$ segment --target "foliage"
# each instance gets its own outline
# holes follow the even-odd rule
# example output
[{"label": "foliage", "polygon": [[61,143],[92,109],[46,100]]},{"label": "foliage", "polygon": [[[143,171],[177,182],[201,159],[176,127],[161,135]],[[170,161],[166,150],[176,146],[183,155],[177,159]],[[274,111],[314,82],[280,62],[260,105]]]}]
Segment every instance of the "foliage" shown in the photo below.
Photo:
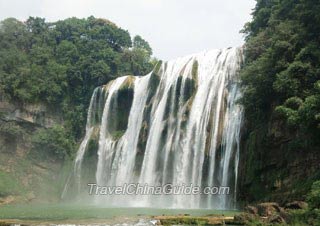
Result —
[{"label": "foliage", "polygon": [[311,209],[320,209],[320,181],[317,181],[313,183],[310,193],[309,193],[307,198],[309,205]]},{"label": "foliage", "polygon": [[243,103],[245,107],[248,120],[253,128],[260,124],[266,124],[271,119],[273,115],[285,122],[287,127],[294,131],[299,136],[303,136],[315,143],[319,141],[320,131],[320,43],[319,35],[320,33],[320,2],[311,0],[302,1],[288,0],[257,0],[256,6],[253,12],[253,20],[245,25],[243,31],[246,35],[246,49],[245,47],[246,61],[244,67],[241,73],[244,89]]},{"label": "foliage", "polygon": [[22,136],[25,132],[23,128],[16,124],[12,122],[9,122],[5,123],[1,123],[0,126],[0,133],[2,133],[9,136],[13,137]]},{"label": "foliage", "polygon": [[68,156],[71,156],[74,145],[74,143],[72,139],[67,135],[65,130],[63,127],[59,126],[54,126],[54,127],[47,129],[41,129],[39,130],[33,135],[32,140],[32,144],[34,149],[39,153],[45,156],[51,156],[55,157],[59,159],[63,159]]},{"label": "foliage", "polygon": [[84,19],[71,18],[51,23],[46,22],[45,19],[30,17],[25,23],[11,17],[0,22],[0,93],[12,101],[32,103],[41,102],[62,110],[67,131],[77,139],[83,134],[86,116],[86,111],[94,88],[104,84],[118,76],[126,74],[143,75],[151,71],[153,65],[152,50],[148,43],[141,36],[136,36],[132,41],[129,33],[108,20],[91,17]]},{"label": "foliage", "polygon": [[312,186],[311,190],[307,196],[308,205],[308,209],[298,210],[293,210],[289,212],[290,225],[319,225],[320,219],[320,182],[319,180],[315,182],[314,182]]},{"label": "foliage", "polygon": [[148,54],[149,58],[152,54],[152,50],[148,42],[147,42],[140,36],[138,35],[133,38],[133,48],[137,49],[141,49],[145,51]]},{"label": "foliage", "polygon": [[123,73],[126,74],[140,75],[144,75],[148,73],[152,70],[153,66],[153,62],[151,62],[151,59],[148,53],[143,49],[138,48],[134,48],[131,50],[128,49],[123,51],[123,53],[121,57],[121,62],[123,62],[122,67]]}]

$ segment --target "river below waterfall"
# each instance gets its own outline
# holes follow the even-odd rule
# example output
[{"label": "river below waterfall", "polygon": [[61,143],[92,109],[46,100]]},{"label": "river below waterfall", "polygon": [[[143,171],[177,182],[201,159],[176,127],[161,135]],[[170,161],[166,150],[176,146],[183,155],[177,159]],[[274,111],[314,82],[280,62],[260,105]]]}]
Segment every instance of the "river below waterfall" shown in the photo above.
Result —
[{"label": "river below waterfall", "polygon": [[206,209],[187,210],[183,209],[169,209],[147,208],[124,208],[102,207],[84,205],[58,204],[41,204],[35,205],[10,205],[1,207],[0,216],[1,222],[29,225],[110,225],[154,225],[155,221],[152,217],[154,216],[173,215],[184,215],[197,216],[216,215],[233,216],[237,211],[218,211]]}]

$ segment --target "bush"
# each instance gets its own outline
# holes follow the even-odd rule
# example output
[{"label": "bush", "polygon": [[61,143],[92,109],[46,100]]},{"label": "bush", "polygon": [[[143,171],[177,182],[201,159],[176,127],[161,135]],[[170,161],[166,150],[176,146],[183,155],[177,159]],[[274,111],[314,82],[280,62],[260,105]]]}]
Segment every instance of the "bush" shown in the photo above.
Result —
[{"label": "bush", "polygon": [[13,137],[22,136],[25,132],[23,128],[18,125],[17,125],[13,122],[7,122],[9,123],[4,123],[0,125],[0,133],[2,133]]},{"label": "bush", "polygon": [[42,154],[43,154],[56,157],[58,159],[63,159],[68,156],[71,156],[74,149],[74,144],[75,142],[71,138],[67,136],[67,133],[65,129],[61,126],[54,126],[54,127],[47,129],[41,129],[39,130],[33,135],[32,140],[32,144],[34,149]]},{"label": "bush", "polygon": [[311,192],[308,194],[307,199],[309,203],[310,208],[313,209],[320,209],[320,180],[315,182],[314,182],[311,189]]}]

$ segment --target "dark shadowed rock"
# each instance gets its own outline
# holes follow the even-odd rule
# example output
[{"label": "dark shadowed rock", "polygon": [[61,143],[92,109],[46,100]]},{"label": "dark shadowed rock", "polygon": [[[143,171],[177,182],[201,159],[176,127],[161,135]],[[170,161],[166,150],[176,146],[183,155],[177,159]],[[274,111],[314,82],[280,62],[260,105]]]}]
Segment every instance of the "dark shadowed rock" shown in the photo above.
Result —
[{"label": "dark shadowed rock", "polygon": [[295,201],[291,202],[285,205],[285,208],[288,209],[306,209],[308,208],[308,204],[306,202],[300,201]]},{"label": "dark shadowed rock", "polygon": [[273,215],[268,218],[268,222],[272,224],[283,224],[287,222],[279,215]]},{"label": "dark shadowed rock", "polygon": [[258,211],[257,207],[249,205],[245,207],[245,211],[248,213],[256,215],[257,213],[258,215]]},{"label": "dark shadowed rock", "polygon": [[241,213],[243,214],[235,215],[234,218],[234,224],[241,225],[245,225],[249,223],[249,222],[253,222],[259,220],[259,217],[256,215],[248,213]]},{"label": "dark shadowed rock", "polygon": [[280,205],[279,207],[278,203],[272,202],[269,202],[265,203],[261,203],[257,205],[258,213],[260,216],[264,217],[268,217],[280,212]]}]

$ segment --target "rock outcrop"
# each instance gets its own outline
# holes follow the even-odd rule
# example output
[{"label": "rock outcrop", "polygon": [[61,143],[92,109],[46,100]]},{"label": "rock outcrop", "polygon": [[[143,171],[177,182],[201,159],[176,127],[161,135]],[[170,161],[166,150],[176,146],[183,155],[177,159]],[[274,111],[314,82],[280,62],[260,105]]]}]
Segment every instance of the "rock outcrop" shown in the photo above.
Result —
[{"label": "rock outcrop", "polygon": [[0,117],[2,121],[12,121],[24,123],[29,123],[35,126],[39,126],[48,128],[53,126],[53,125],[58,123],[62,123],[63,121],[61,114],[55,110],[51,109],[47,106],[41,103],[37,104],[25,104],[9,102],[3,98],[0,98]]},{"label": "rock outcrop", "polygon": [[245,207],[243,213],[235,216],[233,220],[239,224],[246,225],[279,225],[288,224],[292,223],[294,212],[291,210],[302,209],[307,208],[307,203],[300,201],[294,201],[283,206],[281,206],[275,202],[271,202],[259,203],[255,205],[250,205]]},{"label": "rock outcrop", "polygon": [[24,104],[12,102],[0,97],[0,186],[0,205],[14,203],[31,202],[37,199],[56,199],[58,193],[54,187],[49,185],[54,181],[60,180],[60,174],[63,165],[63,161],[42,158],[37,153],[33,152],[32,139],[33,135],[40,129],[53,127],[55,125],[62,125],[63,121],[61,113],[42,104]]},{"label": "rock outcrop", "polygon": [[286,129],[284,125],[274,119],[273,118],[268,125],[260,125],[260,128],[249,132],[248,129],[250,122],[246,121],[243,128],[241,137],[242,141],[240,158],[239,177],[239,187],[240,193],[238,198],[246,203],[259,202],[264,202],[277,201],[282,205],[290,202],[294,200],[304,200],[306,195],[309,191],[312,183],[316,178],[320,178],[320,148],[315,146],[304,147],[299,140],[296,140],[296,134],[292,133]]}]

